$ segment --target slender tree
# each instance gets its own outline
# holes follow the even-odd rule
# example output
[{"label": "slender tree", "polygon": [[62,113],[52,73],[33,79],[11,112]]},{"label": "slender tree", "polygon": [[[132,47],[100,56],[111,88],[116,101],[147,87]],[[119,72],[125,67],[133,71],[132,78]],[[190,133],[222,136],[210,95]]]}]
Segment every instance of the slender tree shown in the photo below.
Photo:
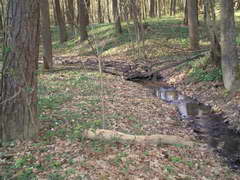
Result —
[{"label": "slender tree", "polygon": [[205,22],[207,27],[210,40],[211,44],[210,49],[210,62],[218,66],[221,66],[221,53],[220,38],[220,34],[218,30],[219,28],[216,22],[216,18],[214,6],[214,1],[212,0],[205,0],[204,3],[205,18]]},{"label": "slender tree", "polygon": [[197,0],[189,0],[187,1],[188,17],[188,23],[189,31],[190,45],[191,49],[197,50],[198,48],[199,50],[199,46],[198,23],[198,19],[197,4]]},{"label": "slender tree", "polygon": [[98,8],[98,23],[104,23],[104,19],[103,15],[102,10],[101,0],[97,0]]},{"label": "slender tree", "polygon": [[122,32],[121,22],[118,9],[118,1],[116,0],[112,0],[113,18],[114,16],[115,25],[115,29],[117,33],[121,34]]},{"label": "slender tree", "polygon": [[5,20],[6,24],[4,43],[4,51],[3,58],[4,62],[3,66],[1,83],[0,88],[0,141],[7,141],[17,139],[26,139],[32,137],[38,132],[37,107],[37,76],[36,72],[39,50],[39,17],[40,13],[39,6],[39,0],[8,0],[6,11],[7,15]]},{"label": "slender tree", "polygon": [[149,15],[150,17],[154,17],[155,15],[155,0],[150,0],[150,6]]},{"label": "slender tree", "polygon": [[67,41],[68,37],[67,36],[67,32],[65,23],[63,17],[60,4],[59,0],[55,0],[55,1],[56,17],[58,22],[60,34],[60,42],[63,43],[66,41]]},{"label": "slender tree", "polygon": [[71,31],[74,32],[74,17],[75,19],[74,15],[75,17],[74,12],[74,0],[67,0],[66,2],[65,0],[66,6],[66,11],[67,21],[71,28]]},{"label": "slender tree", "polygon": [[186,25],[188,25],[188,5],[187,4],[188,0],[185,0],[184,5],[184,18],[183,23]]},{"label": "slender tree", "polygon": [[110,10],[110,4],[109,0],[106,0],[107,6],[107,14],[108,22],[111,23],[111,19]]},{"label": "slender tree", "polygon": [[53,67],[52,50],[52,40],[50,28],[50,19],[49,8],[49,4],[48,0],[40,0],[41,18],[41,34],[43,45],[43,56],[44,68],[46,69],[50,69]]},{"label": "slender tree", "polygon": [[90,1],[80,0],[78,0],[78,1],[79,6],[78,4],[79,10],[78,8],[79,17],[80,33],[81,42],[82,41],[84,41],[88,39],[88,36],[87,27],[89,24],[88,6],[88,5]]},{"label": "slender tree", "polygon": [[221,61],[223,76],[224,85],[226,89],[231,90],[240,90],[240,70],[238,60],[236,44],[236,33],[234,15],[234,4],[233,0],[220,0],[221,6],[221,57],[222,57]]}]

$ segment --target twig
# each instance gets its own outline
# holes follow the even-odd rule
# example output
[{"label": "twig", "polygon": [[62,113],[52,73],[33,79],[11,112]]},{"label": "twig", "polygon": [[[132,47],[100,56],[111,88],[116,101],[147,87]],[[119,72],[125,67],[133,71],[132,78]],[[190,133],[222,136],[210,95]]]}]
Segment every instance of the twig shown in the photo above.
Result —
[{"label": "twig", "polygon": [[188,58],[180,62],[173,63],[171,64],[158,69],[148,73],[150,74],[154,73],[164,70],[166,70],[173,67],[177,66],[181,64],[185,64],[184,63],[192,61],[197,59],[201,57],[203,57],[207,54],[204,53],[203,53],[196,55]]},{"label": "twig", "polygon": [[0,102],[0,105],[4,104],[9,101],[10,101],[18,96],[21,92],[22,88],[19,88],[18,92],[14,94],[14,95],[9,98],[5,99],[4,101]]}]

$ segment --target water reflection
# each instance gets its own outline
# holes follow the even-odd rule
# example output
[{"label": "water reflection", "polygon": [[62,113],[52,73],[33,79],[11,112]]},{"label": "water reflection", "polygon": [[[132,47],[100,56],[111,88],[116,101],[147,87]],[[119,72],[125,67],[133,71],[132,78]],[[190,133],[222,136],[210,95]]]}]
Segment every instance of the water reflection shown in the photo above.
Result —
[{"label": "water reflection", "polygon": [[154,95],[163,100],[169,103],[176,105],[181,116],[183,120],[187,121],[189,126],[191,126],[196,133],[198,138],[203,140],[207,142],[210,147],[221,156],[225,159],[225,161],[229,164],[231,168],[240,170],[240,135],[232,130],[228,128],[228,124],[224,120],[222,116],[214,114],[211,110],[211,107],[205,105],[189,97],[183,95],[176,91],[176,89],[172,87],[162,87],[158,88],[154,88]]}]

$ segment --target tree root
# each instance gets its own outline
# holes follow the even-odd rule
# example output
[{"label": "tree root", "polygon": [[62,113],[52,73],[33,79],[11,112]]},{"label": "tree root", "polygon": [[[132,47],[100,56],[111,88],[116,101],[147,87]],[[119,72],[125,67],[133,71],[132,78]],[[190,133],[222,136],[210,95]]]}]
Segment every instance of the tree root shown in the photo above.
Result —
[{"label": "tree root", "polygon": [[162,135],[158,134],[154,135],[131,135],[119,132],[114,130],[98,129],[89,129],[85,131],[84,130],[83,136],[89,139],[102,140],[116,140],[120,142],[127,143],[147,144],[157,145],[160,144],[165,144],[169,145],[180,144],[188,146],[194,146],[195,142],[194,142],[189,139],[176,136],[172,135]]}]

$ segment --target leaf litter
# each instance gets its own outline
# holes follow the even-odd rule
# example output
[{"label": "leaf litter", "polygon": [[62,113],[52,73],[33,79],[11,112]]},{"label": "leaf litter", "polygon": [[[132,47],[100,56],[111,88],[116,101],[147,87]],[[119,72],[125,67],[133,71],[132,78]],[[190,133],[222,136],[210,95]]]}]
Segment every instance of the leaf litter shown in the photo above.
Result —
[{"label": "leaf litter", "polygon": [[[120,77],[104,74],[102,76],[98,73],[79,69],[79,70],[55,72],[56,73],[44,73],[40,74],[40,80],[45,87],[45,91],[40,97],[41,102],[44,97],[51,97],[52,101],[45,101],[45,106],[41,112],[40,116],[41,124],[41,129],[38,136],[31,141],[18,141],[12,144],[7,144],[0,147],[0,177],[30,179],[97,179],[130,179],[134,180],[145,179],[216,179],[220,180],[231,179],[239,179],[239,176],[226,167],[217,156],[202,145],[194,147],[187,147],[180,144],[169,146],[160,144],[157,146],[149,145],[127,144],[120,143],[114,140],[111,141],[89,140],[81,136],[82,129],[87,128],[103,128],[116,130],[131,134],[147,135],[156,134],[176,135],[183,137],[190,136],[193,140],[194,137],[189,129],[184,127],[179,118],[175,107],[160,100],[155,98],[150,90],[143,87],[142,85],[124,80]],[[179,78],[179,73],[174,73],[167,81],[171,84],[178,85],[178,88],[189,94],[200,98],[208,103],[213,104],[203,92],[211,85],[207,84],[192,84],[189,92],[187,91],[188,85],[184,84]],[[221,95],[222,91],[214,91],[217,89],[210,89],[211,93]],[[11,158],[4,158],[3,154],[11,154]],[[66,95],[60,100],[56,94]],[[204,87],[200,92],[199,87]],[[57,101],[55,105],[52,104]]]}]

